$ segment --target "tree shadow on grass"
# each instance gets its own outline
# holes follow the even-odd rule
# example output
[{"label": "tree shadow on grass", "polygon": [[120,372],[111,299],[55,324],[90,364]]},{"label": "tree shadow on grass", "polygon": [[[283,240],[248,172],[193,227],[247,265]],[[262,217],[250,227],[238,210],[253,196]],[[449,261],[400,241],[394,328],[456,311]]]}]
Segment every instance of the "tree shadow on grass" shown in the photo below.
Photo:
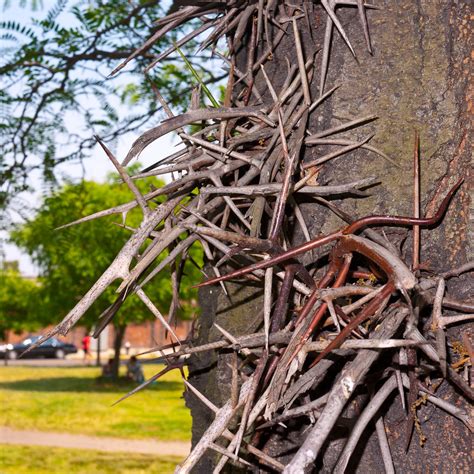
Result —
[{"label": "tree shadow on grass", "polygon": [[[104,380],[99,378],[86,378],[82,379],[78,377],[54,377],[52,378],[46,378],[30,380],[23,380],[7,382],[0,382],[0,390],[32,391],[47,392],[86,392],[109,393],[117,393],[117,395],[121,395],[136,388],[138,384],[131,383],[128,379],[121,378],[117,381]],[[183,389],[183,383],[175,381],[167,381],[159,380],[147,386],[146,390],[161,392],[166,391],[174,391],[181,392]]]}]

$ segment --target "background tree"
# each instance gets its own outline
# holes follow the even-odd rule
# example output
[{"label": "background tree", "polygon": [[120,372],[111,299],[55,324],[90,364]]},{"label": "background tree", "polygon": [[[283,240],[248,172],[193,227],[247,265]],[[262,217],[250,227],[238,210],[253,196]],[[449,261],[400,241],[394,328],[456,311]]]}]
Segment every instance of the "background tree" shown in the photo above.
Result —
[{"label": "background tree", "polygon": [[[21,225],[11,234],[13,242],[30,255],[41,271],[39,279],[41,285],[35,298],[41,303],[34,308],[43,325],[56,323],[59,317],[68,311],[74,302],[80,300],[89,287],[91,280],[98,278],[126,241],[130,232],[126,227],[134,227],[139,221],[139,213],[136,209],[129,212],[122,223],[112,216],[59,230],[55,228],[101,210],[104,203],[112,208],[131,199],[131,193],[111,175],[105,183],[84,181],[77,184],[71,183],[65,185],[44,200],[37,213],[31,220]],[[156,318],[135,295],[128,298],[113,319],[114,333],[114,371],[118,374],[120,351],[127,324],[140,322]],[[198,271],[189,263],[184,271],[182,291],[180,295],[181,306],[176,308],[176,316],[180,318],[191,318],[195,310],[192,303],[196,291],[189,288]],[[161,273],[149,287],[149,296],[159,308],[166,309],[171,305],[172,296],[171,271]],[[110,287],[88,312],[82,324],[90,329],[97,325],[97,320],[105,310],[113,304],[118,297]],[[140,183],[141,190],[162,185],[160,181],[149,179],[147,183]],[[200,262],[199,251],[194,251],[194,258]],[[19,325],[24,314],[16,313]]]},{"label": "background tree", "polygon": [[[0,74],[2,85],[0,96],[0,123],[2,155],[0,159],[0,207],[5,208],[18,192],[27,189],[31,182],[31,172],[37,169],[47,182],[54,183],[56,166],[67,161],[81,161],[90,154],[95,134],[112,143],[119,138],[138,131],[164,118],[151,86],[152,82],[175,105],[184,106],[189,95],[192,75],[182,64],[180,57],[169,48],[177,38],[175,31],[160,40],[141,47],[145,41],[163,28],[158,20],[165,15],[164,2],[157,0],[132,2],[128,0],[83,2],[79,1],[57,0],[49,11],[36,13],[39,19],[0,22],[1,53]],[[192,41],[184,46],[185,53],[205,82],[217,80],[207,60],[206,68],[203,61],[210,56],[195,50],[196,43]],[[119,60],[127,58],[132,54],[135,60],[112,77],[108,77]],[[192,37],[210,26],[211,21],[196,29],[192,23],[184,28],[182,32]],[[159,59],[153,68],[148,66]]]},{"label": "background tree", "polygon": [[0,339],[8,341],[8,336],[9,330],[18,333],[25,331],[34,331],[44,326],[44,321],[40,312],[37,311],[38,305],[38,297],[40,290],[38,282],[32,279],[24,278],[14,266],[8,265],[9,262],[4,262],[0,270],[0,286],[2,290],[0,293]]}]

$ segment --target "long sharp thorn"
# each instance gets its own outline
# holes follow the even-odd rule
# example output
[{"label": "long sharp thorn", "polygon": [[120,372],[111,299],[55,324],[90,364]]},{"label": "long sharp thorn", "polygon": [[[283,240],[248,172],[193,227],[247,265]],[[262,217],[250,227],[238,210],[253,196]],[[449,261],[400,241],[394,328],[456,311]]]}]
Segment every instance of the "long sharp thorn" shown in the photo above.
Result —
[{"label": "long sharp thorn", "polygon": [[323,49],[321,70],[320,83],[320,96],[322,96],[324,92],[324,87],[327,74],[329,59],[329,55],[331,44],[333,28],[333,23],[330,17],[328,15],[326,26]]},{"label": "long sharp thorn", "polygon": [[367,48],[370,54],[373,54],[368,24],[364,3],[364,0],[357,0],[358,11],[360,20],[362,25],[365,39],[366,40]]},{"label": "long sharp thorn", "polygon": [[200,287],[214,284],[218,282],[227,280],[245,275],[259,269],[264,269],[295,257],[301,254],[331,242],[342,236],[340,232],[336,232],[303,244],[281,254],[263,261],[250,265],[218,278],[212,279],[195,286]]},{"label": "long sharp thorn", "polygon": [[[419,136],[417,131],[415,131],[414,149],[413,158],[413,215],[416,219],[420,217],[420,172],[419,149],[420,144],[419,141]],[[420,225],[413,225],[413,247],[412,268],[414,272],[418,269],[420,262]]]},{"label": "long sharp thorn", "polygon": [[330,17],[336,27],[349,48],[355,59],[357,57],[348,37],[343,28],[333,9],[331,7],[328,1],[329,0],[321,0],[321,3]]},{"label": "long sharp thorn", "polygon": [[145,199],[132,180],[124,168],[119,162],[113,154],[108,148],[101,140],[97,135],[95,137],[97,141],[107,155],[110,160],[118,172],[120,176],[134,195],[137,202],[140,207],[145,215],[149,214],[150,210]]},{"label": "long sharp thorn", "polygon": [[149,385],[171,370],[172,370],[178,367],[175,366],[167,366],[161,371],[153,376],[125,395],[111,405],[112,407],[123,401],[128,398],[135,394]]}]

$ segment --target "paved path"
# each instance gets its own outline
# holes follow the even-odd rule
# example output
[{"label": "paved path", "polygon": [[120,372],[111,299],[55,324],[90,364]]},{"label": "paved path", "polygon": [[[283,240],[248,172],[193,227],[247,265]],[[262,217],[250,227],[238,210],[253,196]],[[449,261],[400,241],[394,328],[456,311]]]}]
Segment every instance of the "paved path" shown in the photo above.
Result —
[{"label": "paved path", "polygon": [[172,441],[136,440],[108,437],[99,437],[75,434],[26,430],[18,430],[5,427],[0,427],[0,444],[28,445],[33,446],[46,446],[68,448],[86,449],[113,452],[124,452],[148,454],[153,454],[159,456],[173,456],[184,457],[188,455],[190,448],[190,443],[186,442]]}]

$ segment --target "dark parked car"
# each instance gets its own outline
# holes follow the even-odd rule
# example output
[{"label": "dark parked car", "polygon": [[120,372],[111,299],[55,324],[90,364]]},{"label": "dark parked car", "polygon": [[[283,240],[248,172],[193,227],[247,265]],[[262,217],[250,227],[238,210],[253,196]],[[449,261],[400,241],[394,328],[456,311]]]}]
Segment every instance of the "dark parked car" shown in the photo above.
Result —
[{"label": "dark parked car", "polygon": [[[55,338],[50,338],[39,346],[33,349],[24,356],[24,358],[49,357],[51,358],[64,359],[67,354],[76,353],[78,349],[72,344],[62,342]],[[10,344],[0,345],[0,357],[6,357],[12,360],[16,359],[30,346],[40,339],[40,336],[32,336],[17,344]]]}]

